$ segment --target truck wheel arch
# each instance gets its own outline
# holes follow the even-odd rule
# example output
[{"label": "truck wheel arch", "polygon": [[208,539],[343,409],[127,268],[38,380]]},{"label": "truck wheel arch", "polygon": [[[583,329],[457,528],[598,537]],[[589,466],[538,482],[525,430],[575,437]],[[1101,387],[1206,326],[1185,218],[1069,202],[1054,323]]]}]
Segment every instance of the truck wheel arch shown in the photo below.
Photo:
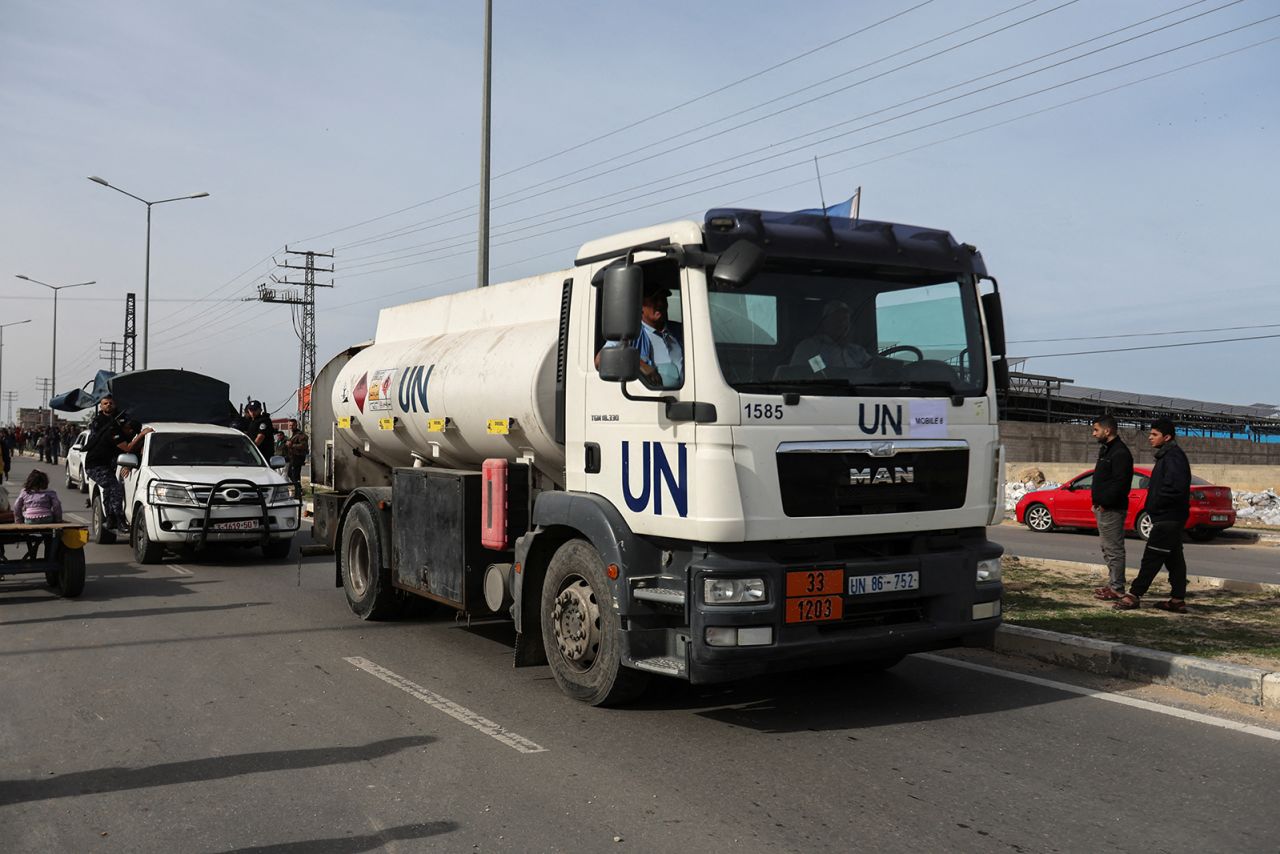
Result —
[{"label": "truck wheel arch", "polygon": [[513,601],[512,614],[517,634],[516,665],[545,663],[545,651],[542,646],[540,608],[542,583],[551,560],[562,544],[574,539],[586,540],[597,551],[605,565],[617,565],[622,571],[611,582],[612,606],[616,611],[625,600],[627,568],[648,565],[657,566],[658,550],[634,534],[615,507],[602,497],[591,493],[549,492],[538,496],[533,515],[533,529],[516,541],[515,559],[521,571],[513,574]]}]

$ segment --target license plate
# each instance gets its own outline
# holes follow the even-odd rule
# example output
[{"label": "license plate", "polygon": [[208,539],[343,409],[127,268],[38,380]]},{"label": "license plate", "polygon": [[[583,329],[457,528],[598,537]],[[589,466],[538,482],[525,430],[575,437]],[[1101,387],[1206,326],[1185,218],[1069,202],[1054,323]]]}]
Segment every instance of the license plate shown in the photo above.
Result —
[{"label": "license plate", "polygon": [[786,623],[798,623],[837,620],[841,619],[843,615],[843,601],[839,595],[830,596],[810,597],[786,600]]},{"label": "license plate", "polygon": [[848,595],[863,595],[919,589],[919,574],[917,570],[908,572],[890,573],[852,577],[848,578]]},{"label": "license plate", "polygon": [[260,527],[260,523],[256,520],[237,520],[233,521],[218,522],[210,525],[210,529],[222,531],[231,530],[254,530]]},{"label": "license plate", "polygon": [[1228,519],[1228,515],[1210,515],[1210,522],[1226,522]]},{"label": "license plate", "polygon": [[786,597],[800,597],[836,594],[843,590],[843,569],[813,569],[815,570],[789,571],[786,577]]}]

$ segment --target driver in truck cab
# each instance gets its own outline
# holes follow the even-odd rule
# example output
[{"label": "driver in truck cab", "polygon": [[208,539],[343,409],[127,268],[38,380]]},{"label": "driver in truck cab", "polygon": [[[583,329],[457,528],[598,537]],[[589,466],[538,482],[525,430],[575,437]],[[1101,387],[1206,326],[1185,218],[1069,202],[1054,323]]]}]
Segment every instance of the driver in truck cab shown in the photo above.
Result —
[{"label": "driver in truck cab", "polygon": [[[667,316],[670,288],[663,286],[650,286],[643,295],[641,318],[641,335],[629,344],[639,350],[642,378],[650,387],[679,388],[684,381],[683,330],[681,324],[669,321]],[[605,348],[620,346],[620,342],[607,342]],[[599,366],[599,353],[595,362]]]},{"label": "driver in truck cab", "polygon": [[817,332],[797,345],[790,362],[791,366],[807,366],[816,374],[820,374],[827,368],[863,368],[870,364],[871,358],[866,349],[851,340],[851,311],[848,305],[840,300],[830,300],[823,306]]}]

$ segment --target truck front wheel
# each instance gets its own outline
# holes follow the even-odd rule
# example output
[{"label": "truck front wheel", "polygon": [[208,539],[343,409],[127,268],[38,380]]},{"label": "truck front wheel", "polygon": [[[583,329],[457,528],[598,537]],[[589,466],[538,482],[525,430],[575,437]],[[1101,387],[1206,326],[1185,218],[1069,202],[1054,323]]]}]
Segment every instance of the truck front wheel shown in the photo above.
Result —
[{"label": "truck front wheel", "polygon": [[541,630],[549,664],[556,682],[565,694],[594,706],[623,703],[640,695],[648,684],[648,675],[622,666],[622,639],[619,617],[612,607],[603,563],[598,553],[584,540],[571,540],[560,547],[551,560],[543,584],[541,596]]},{"label": "truck front wheel", "polygon": [[403,599],[391,585],[388,568],[382,565],[381,531],[367,503],[359,502],[352,507],[343,526],[338,556],[342,581],[350,609],[363,620],[385,620],[397,618],[403,609]]}]

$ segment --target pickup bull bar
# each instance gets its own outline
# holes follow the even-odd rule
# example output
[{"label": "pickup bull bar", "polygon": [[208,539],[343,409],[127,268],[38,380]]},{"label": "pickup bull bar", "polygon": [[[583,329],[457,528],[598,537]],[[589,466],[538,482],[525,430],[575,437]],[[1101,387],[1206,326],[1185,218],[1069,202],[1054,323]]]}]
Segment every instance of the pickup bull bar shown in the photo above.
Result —
[{"label": "pickup bull bar", "polygon": [[[247,479],[239,478],[229,478],[218,481],[211,489],[204,507],[204,514],[200,532],[196,545],[197,550],[205,549],[213,504],[216,496],[227,486],[235,486],[248,487],[257,497],[261,515],[262,545],[266,546],[270,539],[269,515],[266,501],[263,495],[263,487]],[[274,486],[268,486],[267,489],[274,489]]]}]

